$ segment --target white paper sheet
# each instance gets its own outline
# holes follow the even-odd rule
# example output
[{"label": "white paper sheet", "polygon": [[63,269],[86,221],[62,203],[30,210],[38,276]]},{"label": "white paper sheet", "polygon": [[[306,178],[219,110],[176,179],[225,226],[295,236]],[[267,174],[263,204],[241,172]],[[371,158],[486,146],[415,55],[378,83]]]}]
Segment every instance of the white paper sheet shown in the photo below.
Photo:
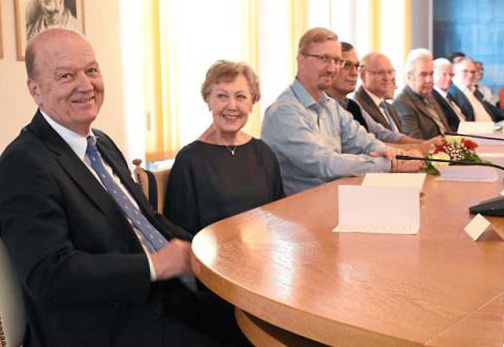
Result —
[{"label": "white paper sheet", "polygon": [[366,186],[407,187],[412,187],[417,189],[421,192],[426,175],[425,173],[367,173],[364,178],[362,185]]},{"label": "white paper sheet", "polygon": [[477,166],[458,166],[443,166],[437,168],[441,175],[438,179],[443,180],[466,181],[491,182],[495,182],[498,178],[497,169],[491,167]]},{"label": "white paper sheet", "polygon": [[492,122],[474,122],[470,121],[472,122],[460,122],[459,125],[457,133],[468,134],[489,134],[490,137],[492,133],[493,133],[495,128],[495,124]]},{"label": "white paper sheet", "polygon": [[386,233],[389,234],[417,234],[420,224],[420,193],[419,189],[411,187],[355,186],[347,186],[343,185],[339,187],[338,199],[339,201],[339,224],[333,231],[338,232]]}]

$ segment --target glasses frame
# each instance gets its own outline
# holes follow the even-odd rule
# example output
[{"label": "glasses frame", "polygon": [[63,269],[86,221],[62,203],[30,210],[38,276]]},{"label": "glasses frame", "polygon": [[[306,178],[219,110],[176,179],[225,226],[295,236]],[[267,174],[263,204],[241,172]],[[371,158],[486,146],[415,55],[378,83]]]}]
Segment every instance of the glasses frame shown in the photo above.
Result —
[{"label": "glasses frame", "polygon": [[308,57],[312,57],[317,58],[317,59],[325,64],[329,64],[331,62],[333,63],[340,68],[343,66],[344,60],[338,57],[332,57],[325,55],[323,55],[308,53],[303,54]]}]

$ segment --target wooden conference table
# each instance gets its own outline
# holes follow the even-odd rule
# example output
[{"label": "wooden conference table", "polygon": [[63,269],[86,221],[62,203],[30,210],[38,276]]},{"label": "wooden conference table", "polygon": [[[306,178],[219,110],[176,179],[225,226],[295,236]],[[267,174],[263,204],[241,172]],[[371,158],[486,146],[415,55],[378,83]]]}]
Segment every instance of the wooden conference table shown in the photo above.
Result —
[{"label": "wooden conference table", "polygon": [[[340,233],[331,232],[338,222],[338,184],[360,184],[362,178],[347,178],[330,183],[221,221],[204,229],[194,238],[192,264],[197,277],[215,292],[237,307],[237,316],[240,326],[250,340],[257,346],[319,346],[323,344],[334,346],[503,346],[504,243],[497,237],[497,233],[504,236],[504,218],[490,218],[496,232],[475,243],[462,229],[472,218],[467,208],[480,201],[497,196],[504,188],[502,182],[486,183],[438,181],[430,175],[424,185],[424,194],[421,199],[421,226],[418,235],[403,235]],[[367,211],[361,211],[364,219]]]}]

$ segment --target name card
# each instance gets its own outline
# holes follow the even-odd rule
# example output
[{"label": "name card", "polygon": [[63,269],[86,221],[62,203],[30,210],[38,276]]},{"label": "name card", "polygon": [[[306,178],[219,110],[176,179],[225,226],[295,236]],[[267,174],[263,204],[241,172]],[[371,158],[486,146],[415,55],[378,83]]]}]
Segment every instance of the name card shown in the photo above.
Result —
[{"label": "name card", "polygon": [[438,179],[444,180],[465,181],[494,182],[498,180],[497,169],[491,167],[477,166],[462,166],[452,165],[450,166],[442,166],[437,168],[440,173],[440,177]]},{"label": "name card", "polygon": [[477,241],[485,232],[489,227],[490,226],[490,222],[480,214],[477,214],[469,223],[464,229],[465,232],[475,241]]},{"label": "name card", "polygon": [[460,122],[459,125],[457,133],[470,134],[488,134],[489,136],[493,136],[492,133],[494,132],[495,128],[495,124],[492,122],[475,122],[469,121],[471,122]]},{"label": "name card", "polygon": [[396,187],[412,187],[417,189],[421,191],[425,180],[426,174],[424,173],[367,173],[364,178],[362,185],[365,186],[373,186]]},{"label": "name card", "polygon": [[338,232],[386,233],[387,234],[414,234],[418,233],[420,224],[420,192],[418,188],[409,187],[373,186],[350,186],[342,185],[338,187],[339,191],[338,195],[339,209],[339,223],[333,231]]}]

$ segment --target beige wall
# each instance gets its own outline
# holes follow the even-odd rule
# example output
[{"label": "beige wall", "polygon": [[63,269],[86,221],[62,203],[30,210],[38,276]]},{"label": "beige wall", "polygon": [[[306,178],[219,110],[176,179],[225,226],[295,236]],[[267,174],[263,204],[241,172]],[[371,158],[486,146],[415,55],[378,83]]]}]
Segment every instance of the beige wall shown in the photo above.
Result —
[{"label": "beige wall", "polygon": [[[115,141],[120,148],[126,151],[126,122],[124,117],[123,96],[123,82],[120,40],[120,19],[119,0],[84,0],[85,26],[86,35],[93,46],[104,76],[106,91],[105,100],[98,120],[94,126],[107,132]],[[24,68],[24,62],[17,61],[16,56],[15,22],[14,17],[14,0],[1,0],[1,21],[3,36],[3,43],[4,57],[0,61],[0,153],[15,137],[23,126],[29,122],[33,115],[36,107],[29,94],[25,85],[26,75]]]}]

